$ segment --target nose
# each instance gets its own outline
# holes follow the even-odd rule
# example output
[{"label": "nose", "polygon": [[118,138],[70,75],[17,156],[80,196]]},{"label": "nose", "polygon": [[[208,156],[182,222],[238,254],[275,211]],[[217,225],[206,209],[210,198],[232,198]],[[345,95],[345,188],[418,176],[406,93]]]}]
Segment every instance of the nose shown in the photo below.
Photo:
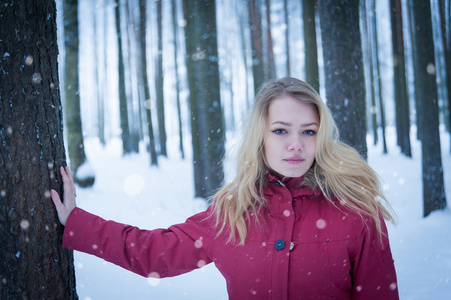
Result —
[{"label": "nose", "polygon": [[302,151],[303,149],[303,145],[301,136],[298,134],[293,134],[290,139],[288,147],[289,152],[290,151]]}]

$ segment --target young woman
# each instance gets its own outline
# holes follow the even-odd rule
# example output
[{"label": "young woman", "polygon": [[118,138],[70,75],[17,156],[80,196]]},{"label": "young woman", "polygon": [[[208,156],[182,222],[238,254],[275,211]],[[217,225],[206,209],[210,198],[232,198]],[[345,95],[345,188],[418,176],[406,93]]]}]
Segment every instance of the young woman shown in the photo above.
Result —
[{"label": "young woman", "polygon": [[205,211],[191,217],[185,223],[171,226],[167,229],[147,230],[104,220],[75,206],[75,188],[68,168],[60,168],[64,186],[64,204],[56,192],[51,193],[61,222],[65,227],[62,246],[95,255],[139,274],[159,278],[178,275],[213,262],[225,278],[230,299],[398,299],[397,281],[384,219],[392,220],[390,213],[382,204],[385,199],[381,191],[379,178],[355,150],[339,141],[338,132],[330,112],[317,93],[305,82],[292,78],[285,78],[267,83],[258,93],[242,140],[237,162],[237,174],[234,180],[214,194],[212,206]]}]

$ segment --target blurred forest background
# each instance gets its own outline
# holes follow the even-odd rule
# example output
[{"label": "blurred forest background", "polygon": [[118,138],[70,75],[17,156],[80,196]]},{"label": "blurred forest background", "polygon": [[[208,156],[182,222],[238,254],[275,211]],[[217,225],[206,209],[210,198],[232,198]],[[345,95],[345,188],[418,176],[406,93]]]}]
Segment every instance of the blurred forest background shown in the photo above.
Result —
[{"label": "blurred forest background", "polygon": [[[324,1],[254,0],[183,1],[171,0],[162,1],[68,0],[58,2],[59,29],[60,47],[60,71],[71,167],[81,185],[92,185],[95,175],[77,171],[85,162],[83,138],[96,136],[103,145],[116,136],[122,137],[124,155],[142,150],[149,151],[149,164],[157,166],[159,156],[167,157],[167,143],[178,143],[181,158],[188,151],[193,154],[196,196],[207,198],[224,181],[221,160],[224,154],[224,137],[237,129],[251,104],[256,90],[267,80],[288,76],[304,79],[319,91],[333,112],[343,140],[355,147],[366,157],[366,135],[371,134],[375,144],[380,140],[385,146],[385,127],[396,126],[398,144],[403,155],[411,156],[411,127],[418,129],[416,139],[423,139],[423,165],[425,192],[425,214],[445,206],[439,135],[440,124],[450,131],[450,9],[450,0],[417,1],[399,0]],[[428,135],[421,136],[422,128],[427,128]]]},{"label": "blurred forest background", "polygon": [[[341,139],[353,146],[366,158],[367,154],[367,136],[371,135],[373,144],[382,143],[386,152],[385,131],[387,127],[396,127],[397,143],[404,156],[411,157],[411,138],[421,140],[424,216],[446,207],[439,130],[450,132],[451,82],[451,0],[251,0],[247,1],[233,0],[106,0],[8,1],[0,2],[0,135],[2,146],[0,165],[0,198],[2,207],[0,241],[2,245],[1,294],[7,298],[19,295],[46,297],[39,283],[53,281],[36,271],[46,268],[53,277],[62,273],[58,286],[46,290],[70,300],[75,294],[71,253],[56,246],[63,229],[57,226],[54,210],[48,204],[49,188],[62,189],[56,166],[65,165],[65,144],[70,165],[79,187],[89,187],[96,181],[86,157],[84,139],[96,137],[102,146],[120,137],[123,155],[146,151],[149,156],[149,166],[158,167],[159,159],[175,156],[193,159],[195,197],[206,198],[224,182],[223,158],[227,139],[238,132],[259,87],[270,79],[290,76],[305,80],[318,90],[330,108],[339,127]],[[47,246],[41,251],[21,250],[37,244]],[[29,225],[38,217],[40,223],[51,224],[36,228]],[[24,261],[39,264],[34,271],[24,265]],[[53,260],[48,252],[68,259]],[[178,152],[168,152],[172,145],[177,145]],[[61,133],[63,121],[65,136]]]}]

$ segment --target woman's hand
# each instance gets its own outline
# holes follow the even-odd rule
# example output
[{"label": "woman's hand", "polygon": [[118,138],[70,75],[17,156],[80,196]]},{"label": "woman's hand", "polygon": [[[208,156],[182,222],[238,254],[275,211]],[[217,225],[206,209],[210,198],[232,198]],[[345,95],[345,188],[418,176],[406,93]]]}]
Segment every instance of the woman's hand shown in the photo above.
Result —
[{"label": "woman's hand", "polygon": [[74,182],[70,173],[69,167],[67,165],[65,168],[61,167],[60,170],[61,176],[62,176],[64,193],[63,194],[63,201],[62,203],[60,197],[55,190],[51,190],[51,196],[57,211],[58,217],[62,225],[65,225],[68,218],[73,209],[76,207],[76,200],[75,202],[76,192]]}]

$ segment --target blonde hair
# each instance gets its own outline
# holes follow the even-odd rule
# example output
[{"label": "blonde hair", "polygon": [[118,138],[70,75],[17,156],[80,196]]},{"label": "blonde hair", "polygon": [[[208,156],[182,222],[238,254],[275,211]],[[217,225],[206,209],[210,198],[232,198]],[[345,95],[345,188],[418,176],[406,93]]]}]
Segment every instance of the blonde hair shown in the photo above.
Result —
[{"label": "blonde hair", "polygon": [[[281,78],[283,79],[269,81],[258,92],[245,129],[237,155],[237,173],[233,181],[221,188],[214,196],[213,210],[218,230],[218,235],[227,230],[229,234],[228,242],[235,242],[237,232],[240,239],[240,244],[244,244],[247,234],[247,221],[250,214],[258,215],[258,210],[267,205],[263,190],[268,183],[266,174],[271,169],[265,164],[263,145],[263,139],[269,107],[273,100],[285,96],[315,105],[318,113],[320,122],[316,142],[315,164],[304,175],[303,183],[314,188],[319,188],[327,199],[332,203],[337,198],[341,205],[357,213],[363,218],[368,217],[373,220],[376,229],[381,236],[382,229],[379,214],[385,219],[392,221],[391,209],[381,189],[381,182],[377,174],[353,148],[339,141],[339,133],[329,109],[312,87],[303,81],[293,78]],[[385,202],[388,208],[381,204],[381,199]]]}]

